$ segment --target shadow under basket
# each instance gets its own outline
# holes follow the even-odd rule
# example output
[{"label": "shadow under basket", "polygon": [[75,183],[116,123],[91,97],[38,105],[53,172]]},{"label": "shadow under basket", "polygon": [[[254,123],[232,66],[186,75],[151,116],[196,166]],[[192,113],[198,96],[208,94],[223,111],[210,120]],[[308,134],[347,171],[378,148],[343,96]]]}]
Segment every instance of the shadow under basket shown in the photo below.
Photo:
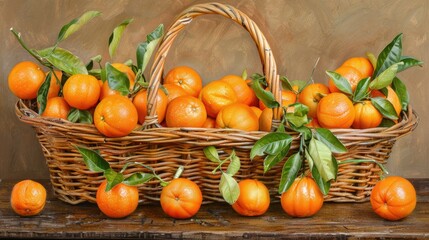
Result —
[{"label": "shadow under basket", "polygon": [[[98,186],[105,179],[102,174],[89,171],[75,146],[83,146],[98,151],[114,170],[119,171],[129,162],[138,162],[150,167],[165,181],[172,180],[178,167],[185,166],[181,176],[192,180],[200,186],[203,194],[203,203],[218,201],[224,201],[219,191],[220,173],[212,174],[217,165],[206,158],[202,149],[207,146],[215,146],[220,153],[221,160],[227,156],[234,150],[241,163],[240,171],[234,176],[238,182],[243,179],[252,178],[262,181],[268,188],[274,200],[278,200],[278,187],[283,163],[278,164],[264,174],[262,156],[250,160],[250,151],[256,141],[268,133],[257,131],[248,132],[232,129],[188,128],[179,128],[159,127],[155,113],[156,100],[156,91],[161,83],[165,59],[172,44],[178,33],[196,17],[208,14],[220,15],[237,23],[248,31],[255,43],[260,56],[264,75],[277,102],[281,102],[281,84],[276,68],[276,64],[270,46],[256,24],[243,13],[231,6],[218,3],[205,3],[192,6],[181,13],[165,34],[156,53],[151,70],[148,92],[148,116],[144,124],[148,128],[133,131],[127,136],[119,138],[107,138],[99,133],[93,124],[79,124],[60,119],[44,118],[37,114],[35,101],[18,100],[16,104],[16,114],[21,121],[29,124],[34,128],[45,157],[50,174],[50,179],[57,198],[71,204],[76,204],[87,201],[94,202]],[[354,129],[337,129],[331,130],[348,149],[348,153],[336,155],[338,162],[350,159],[371,159],[381,164],[385,164],[397,139],[413,131],[418,123],[418,116],[409,105],[407,114],[403,113],[398,123],[388,128],[375,128],[362,130]],[[342,202],[360,202],[367,201],[373,187],[379,179],[381,169],[377,164],[365,162],[356,164],[340,164],[337,180],[331,184],[330,192],[325,197],[325,201]],[[158,202],[162,188],[156,179],[139,186],[140,203]],[[136,172],[150,172],[140,165],[130,165],[124,173],[127,176]],[[294,139],[288,155],[297,151],[299,147],[299,135],[295,132],[288,132]],[[273,110],[273,124],[279,121],[281,114],[281,106]]]}]

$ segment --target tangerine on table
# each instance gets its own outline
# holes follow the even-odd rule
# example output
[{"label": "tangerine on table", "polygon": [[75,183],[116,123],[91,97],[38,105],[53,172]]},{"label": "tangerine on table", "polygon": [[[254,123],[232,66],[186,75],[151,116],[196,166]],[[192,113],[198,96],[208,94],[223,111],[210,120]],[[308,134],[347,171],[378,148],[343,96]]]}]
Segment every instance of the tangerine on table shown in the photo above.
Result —
[{"label": "tangerine on table", "polygon": [[207,118],[207,112],[205,107],[202,101],[196,97],[185,95],[187,96],[181,96],[174,99],[168,104],[166,114],[166,125],[169,127],[202,127],[205,122]]},{"label": "tangerine on table", "polygon": [[193,68],[186,66],[179,66],[172,68],[166,75],[163,82],[164,84],[169,83],[171,83],[179,86],[184,89],[187,94],[196,97],[198,97],[200,90],[201,92],[202,86],[202,80],[198,72],[193,69]]},{"label": "tangerine on table", "polygon": [[241,103],[233,103],[222,108],[217,115],[216,120],[216,126],[220,128],[230,128],[237,129],[245,131],[257,131],[259,128],[259,121],[257,116],[254,112],[248,105]]},{"label": "tangerine on table", "polygon": [[[356,88],[359,81],[363,78],[361,72],[355,68],[354,67],[346,66],[341,66],[334,71],[339,74],[346,79],[349,83],[353,92],[354,92]],[[333,80],[329,79],[328,83],[329,87],[331,93],[336,92],[340,92],[340,91],[336,86]]]},{"label": "tangerine on table", "polygon": [[133,186],[129,186],[123,183],[119,183],[107,192],[105,190],[107,185],[107,181],[105,179],[100,185],[97,190],[96,195],[96,201],[97,205],[102,212],[107,216],[111,218],[122,218],[127,216],[134,212],[138,206],[139,196],[137,187]]},{"label": "tangerine on table", "polygon": [[238,102],[238,98],[234,90],[231,85],[223,81],[216,80],[209,83],[203,87],[199,95],[199,99],[203,102],[205,106],[207,111],[207,115],[215,119],[217,115],[222,108],[233,103]]},{"label": "tangerine on table", "polygon": [[270,196],[269,191],[265,184],[258,180],[254,179],[245,179],[239,182],[240,194],[236,202],[231,206],[235,211],[241,215],[246,216],[259,216],[263,214],[268,210],[270,203]]},{"label": "tangerine on table", "polygon": [[32,62],[28,61],[24,61],[17,64],[13,67],[9,73],[8,78],[8,84],[9,88],[14,95],[21,99],[33,99],[37,97],[38,90],[43,83],[45,79],[45,74],[43,70],[36,64]]},{"label": "tangerine on table", "polygon": [[11,206],[15,213],[22,216],[33,216],[39,214],[43,209],[45,205],[46,201],[46,190],[43,185],[37,182],[30,180],[22,180],[14,185],[13,190],[12,188],[11,196],[10,200]]},{"label": "tangerine on table", "polygon": [[82,110],[86,110],[96,105],[99,99],[100,93],[100,86],[98,80],[94,76],[85,74],[75,74],[68,78],[63,87],[63,94],[64,98],[70,106]]},{"label": "tangerine on table", "polygon": [[342,93],[335,92],[327,95],[320,100],[317,109],[317,118],[320,125],[325,128],[347,128],[351,127],[354,121],[355,115],[354,105],[350,99],[346,95]]},{"label": "tangerine on table", "polygon": [[44,112],[40,115],[44,117],[48,117],[61,118],[67,120],[67,117],[70,110],[70,108],[66,101],[65,101],[63,97],[52,97],[47,100],[46,106]]},{"label": "tangerine on table", "polygon": [[[133,103],[137,110],[138,114],[138,120],[141,125],[145,122],[147,114],[148,114],[147,109],[148,99],[148,93],[146,89],[142,89],[137,93],[133,99]],[[157,104],[156,105],[156,116],[157,114],[158,123],[164,122],[168,102],[168,98],[165,94],[161,89],[157,89],[157,95],[155,100]]]}]

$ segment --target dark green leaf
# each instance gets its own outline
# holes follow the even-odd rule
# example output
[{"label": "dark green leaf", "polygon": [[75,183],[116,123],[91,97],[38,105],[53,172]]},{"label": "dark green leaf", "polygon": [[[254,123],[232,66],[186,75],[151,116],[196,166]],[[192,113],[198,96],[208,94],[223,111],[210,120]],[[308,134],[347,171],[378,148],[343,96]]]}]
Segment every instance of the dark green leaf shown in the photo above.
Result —
[{"label": "dark green leaf", "polygon": [[335,179],[336,175],[335,168],[332,161],[332,153],[328,147],[322,142],[314,138],[312,138],[309,144],[308,151],[311,157],[314,162],[314,166],[316,166],[323,180],[326,182],[330,180]]},{"label": "dark green leaf", "polygon": [[401,106],[402,110],[406,111],[408,107],[409,101],[409,94],[407,90],[406,86],[399,78],[395,77],[393,80],[392,84],[392,88],[396,93],[401,103]]},{"label": "dark green leaf", "polygon": [[94,18],[100,15],[101,13],[97,11],[89,11],[84,13],[81,17],[73,19],[72,21],[62,27],[60,31],[57,39],[57,43],[58,43],[65,39],[75,32],[77,31],[84,25]]},{"label": "dark green leaf", "polygon": [[392,64],[391,66],[384,71],[382,72],[372,81],[371,82],[369,86],[372,89],[381,89],[386,87],[390,85],[395,77],[399,66],[404,64],[402,63],[404,62],[400,62],[398,63]]},{"label": "dark green leaf", "polygon": [[37,112],[41,115],[44,111],[45,110],[48,98],[48,94],[50,86],[52,73],[51,70],[46,77],[44,82],[42,84],[38,90],[37,97],[37,102],[39,106],[39,112]]},{"label": "dark green leaf", "polygon": [[285,127],[283,123],[282,122],[276,130],[276,132],[285,133],[286,132]]},{"label": "dark green leaf", "polygon": [[335,178],[333,179],[335,180],[337,179],[338,169],[338,162],[334,156],[332,156],[331,161],[332,159],[332,164],[334,167]]},{"label": "dark green leaf", "polygon": [[113,169],[110,168],[105,171],[104,170],[104,175],[107,181],[106,189],[105,190],[106,192],[110,191],[113,187],[120,183],[124,180],[124,177],[122,173],[118,173],[113,170]]},{"label": "dark green leaf", "polygon": [[218,154],[217,149],[213,146],[209,146],[204,148],[203,147],[203,151],[206,157],[211,161],[215,163],[220,163],[221,161]]},{"label": "dark green leaf", "polygon": [[149,181],[156,176],[153,175],[155,174],[144,173],[136,172],[138,173],[133,173],[133,174],[126,178],[122,181],[123,183],[128,185],[133,186],[139,185],[145,183]]},{"label": "dark green leaf", "polygon": [[94,57],[90,59],[90,60],[86,66],[86,68],[88,71],[88,72],[92,70],[93,70],[94,64],[94,62],[98,63],[99,65],[102,59],[101,55],[98,55]]},{"label": "dark green leaf", "polygon": [[250,158],[252,159],[256,156],[262,156],[266,154],[272,155],[277,154],[285,148],[288,148],[292,141],[292,137],[289,134],[285,133],[277,132],[273,132],[264,136],[255,143],[251,150],[250,154]]},{"label": "dark green leaf", "polygon": [[393,106],[387,99],[381,97],[377,97],[375,98],[371,98],[371,101],[374,106],[383,116],[392,120],[397,120],[398,118],[397,114]]},{"label": "dark green leaf", "polygon": [[69,113],[67,117],[67,120],[75,123],[83,123],[92,124],[93,122],[93,118],[91,112],[87,110],[81,110],[74,108],[72,108]]},{"label": "dark green leaf", "polygon": [[331,182],[329,181],[324,181],[319,172],[316,166],[312,170],[312,176],[315,181],[319,187],[319,188],[324,195],[326,195],[330,192],[329,191],[331,185]]},{"label": "dark green leaf", "polygon": [[367,52],[366,55],[369,60],[371,63],[374,69],[376,69],[377,63],[377,59],[373,53],[369,52]]},{"label": "dark green leaf", "polygon": [[149,61],[156,47],[162,38],[164,34],[164,26],[165,25],[161,24],[159,26],[146,37],[146,41],[138,45],[137,50],[136,56],[137,62],[137,67],[143,72],[144,72]]},{"label": "dark green leaf", "polygon": [[401,72],[411,67],[418,66],[422,67],[423,62],[419,60],[412,57],[406,56],[401,56],[401,57],[400,61],[404,63],[404,65],[399,66],[398,71],[399,72]]},{"label": "dark green leaf", "polygon": [[299,152],[297,152],[289,157],[285,163],[282,170],[280,183],[279,186],[279,194],[283,194],[282,193],[287,191],[294,181],[295,180],[300,169],[302,164],[302,160],[300,155]]},{"label": "dark green leaf", "polygon": [[117,49],[121,38],[125,29],[128,25],[130,23],[134,20],[132,19],[128,19],[124,21],[118,26],[114,29],[109,39],[109,54],[111,58],[115,55]]},{"label": "dark green leaf", "polygon": [[240,194],[240,189],[238,184],[234,178],[228,174],[224,172],[222,172],[221,179],[219,185],[219,189],[221,194],[225,201],[231,205],[235,203],[238,198]]},{"label": "dark green leaf", "polygon": [[233,176],[240,170],[241,164],[240,159],[235,153],[235,151],[234,150],[231,154],[230,159],[230,164],[228,166],[226,173],[227,173],[232,176]]},{"label": "dark green leaf", "polygon": [[332,152],[337,153],[343,153],[347,152],[347,148],[343,145],[341,141],[339,141],[337,137],[328,129],[324,128],[315,128],[317,139],[324,143]]},{"label": "dark green leaf", "polygon": [[341,92],[351,95],[353,92],[352,93],[352,88],[348,80],[341,75],[333,71],[326,71],[326,73],[333,81],[335,85]]},{"label": "dark green leaf", "polygon": [[362,79],[358,82],[356,89],[353,95],[353,102],[357,102],[360,101],[365,98],[369,95],[369,86],[371,78],[369,76],[368,78]]},{"label": "dark green leaf", "polygon": [[400,62],[402,53],[402,33],[401,33],[395,37],[382,51],[379,55],[377,61],[376,67],[374,71],[373,76],[375,79],[380,74],[383,72],[392,65],[396,63]]},{"label": "dark green leaf", "polygon": [[70,52],[64,49],[57,47],[55,48],[51,47],[36,52],[40,55],[40,56],[44,58],[51,64],[58,69],[70,75],[79,74],[88,74],[88,72],[85,65],[78,57],[74,55]]},{"label": "dark green leaf", "polygon": [[264,103],[266,107],[271,108],[275,108],[280,106],[280,105],[275,99],[273,93],[269,91],[262,88],[261,83],[262,85],[262,80],[260,79],[253,79],[251,83],[251,87],[254,91],[257,97]]},{"label": "dark green leaf", "polygon": [[309,122],[307,115],[309,109],[307,106],[300,103],[296,103],[289,106],[293,107],[293,112],[287,112],[286,115],[286,120],[295,127],[298,128],[305,125]]},{"label": "dark green leaf", "polygon": [[396,123],[393,121],[389,119],[385,118],[383,118],[382,121],[378,127],[391,127],[395,125]]},{"label": "dark green leaf", "polygon": [[130,92],[130,81],[128,78],[127,74],[124,73],[118,70],[109,63],[106,63],[105,69],[106,71],[106,75],[109,87],[114,90],[118,91],[121,95],[125,96],[129,94]]},{"label": "dark green leaf", "polygon": [[280,151],[276,151],[272,154],[267,155],[264,160],[264,173],[265,173],[271,169],[274,166],[285,158],[290,148],[291,144],[289,143],[284,147],[280,149],[278,150]]},{"label": "dark green leaf", "polygon": [[103,172],[111,168],[109,164],[99,153],[93,150],[83,147],[75,146],[76,148],[82,156],[83,160],[90,171],[97,172]]}]

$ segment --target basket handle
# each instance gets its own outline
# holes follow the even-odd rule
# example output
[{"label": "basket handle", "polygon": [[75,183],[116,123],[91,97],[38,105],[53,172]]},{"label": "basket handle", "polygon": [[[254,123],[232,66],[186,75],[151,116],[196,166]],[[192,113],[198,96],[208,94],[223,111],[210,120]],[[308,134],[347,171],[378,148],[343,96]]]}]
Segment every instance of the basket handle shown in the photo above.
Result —
[{"label": "basket handle", "polygon": [[[210,3],[198,4],[190,7],[181,13],[176,19],[164,36],[156,53],[150,73],[150,78],[148,90],[148,115],[143,126],[150,128],[158,125],[156,114],[156,96],[162,77],[166,57],[171,46],[180,31],[196,17],[207,14],[217,14],[223,16],[232,20],[244,27],[250,34],[258,49],[263,69],[264,74],[268,83],[270,91],[274,94],[275,100],[281,104],[281,84],[277,72],[276,63],[270,47],[266,39],[254,21],[253,21],[246,15],[232,6],[214,2]],[[279,122],[281,117],[281,106],[273,110],[273,126]]]}]

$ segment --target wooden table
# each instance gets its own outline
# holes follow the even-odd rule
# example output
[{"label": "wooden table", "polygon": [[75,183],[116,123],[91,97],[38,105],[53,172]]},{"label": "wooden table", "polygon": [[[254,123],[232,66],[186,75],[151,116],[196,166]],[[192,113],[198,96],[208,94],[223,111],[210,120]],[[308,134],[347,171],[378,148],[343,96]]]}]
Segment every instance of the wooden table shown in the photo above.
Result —
[{"label": "wooden table", "polygon": [[374,239],[389,238],[405,238],[418,239],[429,238],[429,179],[418,179],[412,181],[418,193],[418,204],[412,215],[400,221],[390,222],[379,218],[372,210],[369,202],[363,203],[325,203],[317,215],[310,218],[293,218],[284,213],[279,202],[272,203],[267,213],[259,217],[244,217],[237,215],[227,203],[218,203],[203,205],[198,214],[191,219],[185,220],[177,220],[167,217],[158,204],[142,205],[131,215],[123,219],[109,219],[101,213],[95,204],[87,203],[72,205],[62,202],[53,196],[49,182],[45,180],[39,180],[48,190],[48,201],[42,214],[34,217],[21,217],[15,214],[10,206],[9,200],[12,187],[18,181],[0,181],[0,238],[39,238],[43,239],[56,238],[85,238],[98,239],[107,238],[114,239],[137,238],[164,239],[272,239],[285,238],[344,239],[369,238]]}]

